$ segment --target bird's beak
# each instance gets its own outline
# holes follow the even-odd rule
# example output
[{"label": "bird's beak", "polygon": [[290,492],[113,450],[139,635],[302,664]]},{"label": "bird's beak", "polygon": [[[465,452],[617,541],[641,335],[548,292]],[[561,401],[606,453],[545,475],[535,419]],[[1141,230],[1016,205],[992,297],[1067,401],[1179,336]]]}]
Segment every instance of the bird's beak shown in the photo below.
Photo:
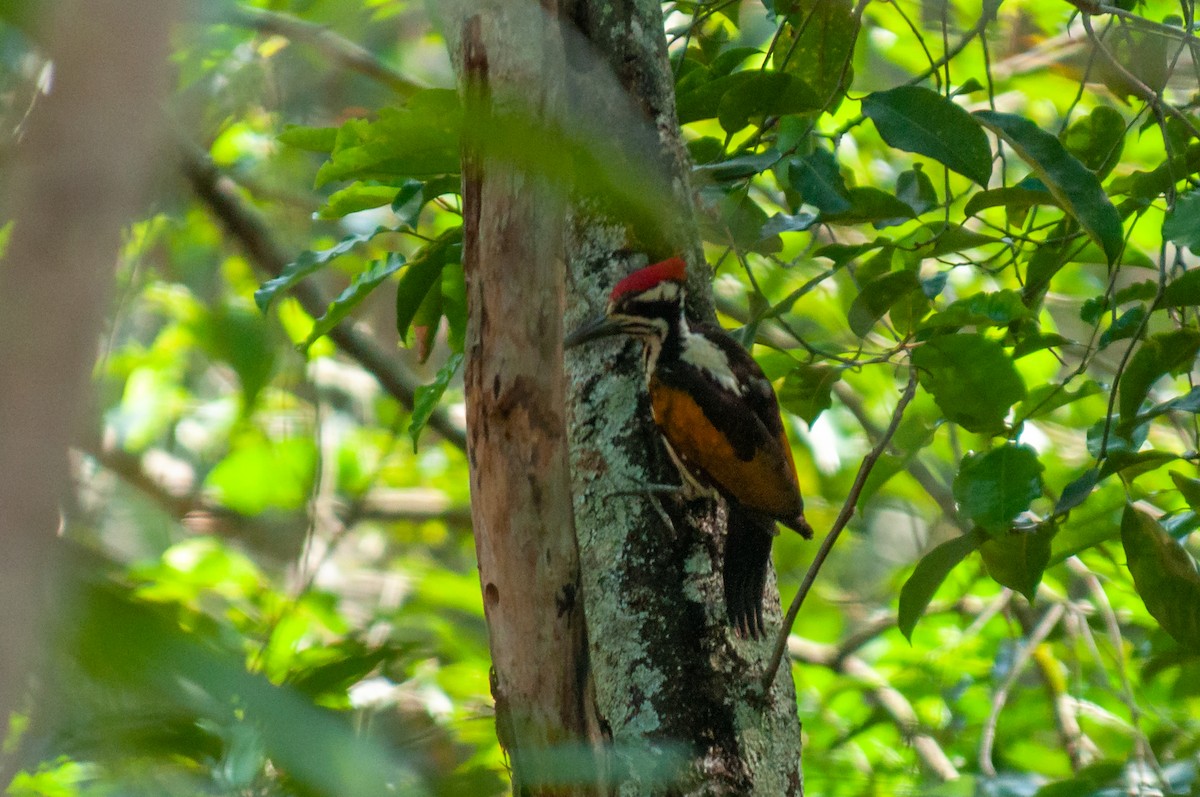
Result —
[{"label": "bird's beak", "polygon": [[624,330],[619,323],[605,316],[599,316],[584,323],[567,336],[564,341],[564,350],[600,338],[621,334]]}]

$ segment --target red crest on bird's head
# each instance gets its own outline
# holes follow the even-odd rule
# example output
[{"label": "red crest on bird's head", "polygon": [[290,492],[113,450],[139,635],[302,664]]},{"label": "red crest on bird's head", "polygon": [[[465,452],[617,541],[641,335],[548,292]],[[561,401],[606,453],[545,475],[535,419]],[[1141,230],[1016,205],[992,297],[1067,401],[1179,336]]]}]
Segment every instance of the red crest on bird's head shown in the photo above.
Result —
[{"label": "red crest on bird's head", "polygon": [[669,281],[683,283],[685,279],[686,265],[683,259],[679,257],[672,258],[653,264],[636,271],[623,279],[613,288],[610,297],[610,301],[615,301],[626,295],[639,294],[661,283]]}]

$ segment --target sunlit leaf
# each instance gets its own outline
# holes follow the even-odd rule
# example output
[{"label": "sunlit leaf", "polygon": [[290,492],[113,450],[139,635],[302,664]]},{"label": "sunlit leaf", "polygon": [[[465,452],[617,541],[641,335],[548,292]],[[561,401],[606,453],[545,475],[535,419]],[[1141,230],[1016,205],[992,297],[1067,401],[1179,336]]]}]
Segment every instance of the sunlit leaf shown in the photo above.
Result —
[{"label": "sunlit leaf", "polygon": [[1127,504],[1121,524],[1121,537],[1129,569],[1133,576],[1135,588],[1153,617],[1181,646],[1194,652],[1200,652],[1200,574],[1192,557],[1163,530],[1156,520],[1141,509]]},{"label": "sunlit leaf", "polygon": [[953,493],[961,511],[977,525],[994,534],[1008,529],[1019,514],[1029,508],[1033,500],[1041,496],[1043,490],[1042,475],[1043,467],[1034,451],[1027,446],[1009,443],[980,454],[970,454],[963,458],[953,484]]},{"label": "sunlit leaf", "polygon": [[841,371],[825,365],[806,365],[795,368],[785,379],[778,395],[781,406],[804,420],[811,425],[822,412],[832,405],[831,392],[834,385],[841,377]]},{"label": "sunlit leaf", "polygon": [[814,206],[823,213],[839,213],[849,211],[851,207],[848,191],[837,162],[832,153],[819,147],[803,158],[795,158],[789,162],[789,176],[792,187],[800,194],[804,202]]},{"label": "sunlit leaf", "polygon": [[1096,175],[1071,155],[1055,137],[1024,117],[990,111],[976,111],[973,116],[1014,148],[1023,161],[1032,168],[1047,188],[1101,248],[1110,264],[1116,262],[1122,249],[1124,236],[1121,218],[1101,187]]},{"label": "sunlit leaf", "polygon": [[1025,386],[1012,361],[1001,345],[980,335],[955,334],[932,338],[915,349],[912,355],[913,365],[918,368],[920,383],[932,395],[948,419],[974,432],[991,433],[1001,430],[1009,408],[1026,395]]},{"label": "sunlit leaf", "polygon": [[1122,419],[1129,424],[1136,417],[1153,384],[1168,373],[1177,373],[1190,368],[1200,348],[1200,331],[1185,328],[1155,335],[1145,341],[1131,359],[1121,379],[1119,393],[1119,408]]},{"label": "sunlit leaf", "polygon": [[902,86],[897,88],[868,95],[863,101],[863,113],[874,122],[885,142],[896,148],[930,157],[985,187],[991,175],[991,151],[984,132],[967,111],[937,92],[919,86]]},{"label": "sunlit leaf", "polygon": [[879,227],[896,225],[917,215],[909,205],[892,195],[879,189],[870,187],[857,187],[848,189],[847,194],[850,201],[850,209],[843,211],[821,213],[820,222],[841,225],[849,224],[872,223]]},{"label": "sunlit leaf", "polygon": [[910,293],[919,289],[920,284],[914,271],[903,270],[883,275],[864,286],[849,308],[848,319],[852,331],[860,337],[866,336],[883,315],[898,302]]},{"label": "sunlit leaf", "polygon": [[414,395],[414,404],[408,432],[413,444],[414,451],[416,451],[420,435],[437,406],[450,382],[457,373],[463,362],[465,356],[461,353],[453,353],[440,369],[432,383],[418,387]]},{"label": "sunlit leaf", "polygon": [[1126,130],[1125,120],[1120,112],[1107,105],[1099,105],[1086,116],[1072,124],[1065,133],[1064,143],[1068,151],[1102,179],[1108,175],[1119,161],[1122,154]]},{"label": "sunlit leaf", "polygon": [[1028,601],[1033,601],[1044,572],[1050,560],[1051,544],[1055,531],[1054,525],[1047,523],[1029,529],[1014,530],[1000,536],[993,536],[982,544],[980,551],[987,572],[996,582],[1025,596]]},{"label": "sunlit leaf", "polygon": [[330,331],[338,324],[376,288],[406,264],[402,255],[394,252],[356,276],[348,287],[332,301],[324,314],[316,320],[308,338],[301,344],[300,349],[307,349],[316,340]]},{"label": "sunlit leaf", "polygon": [[900,592],[898,622],[900,631],[911,642],[916,623],[924,613],[937,590],[952,570],[987,540],[987,535],[978,530],[942,543],[925,554],[918,563],[912,574],[905,583]]},{"label": "sunlit leaf", "polygon": [[1019,294],[1011,289],[994,292],[980,292],[953,302],[943,310],[933,315],[922,324],[923,328],[975,326],[1006,326],[1017,320],[1028,317],[1030,311],[1023,303]]},{"label": "sunlit leaf", "polygon": [[1176,201],[1175,206],[1168,211],[1163,223],[1162,233],[1164,237],[1176,244],[1190,249],[1194,252],[1200,252],[1200,190],[1194,190],[1179,197]]},{"label": "sunlit leaf", "polygon": [[319,270],[336,258],[349,252],[359,245],[370,241],[380,234],[392,231],[383,227],[379,227],[368,233],[353,235],[344,238],[335,246],[325,250],[303,252],[296,260],[289,264],[279,276],[264,283],[254,294],[255,302],[264,312],[278,294],[287,290],[304,278]]},{"label": "sunlit leaf", "polygon": [[974,194],[966,205],[963,212],[968,216],[973,216],[990,207],[1005,207],[1010,214],[1022,212],[1037,205],[1059,206],[1057,199],[1048,190],[1038,190],[1013,186],[1009,186],[982,191]]}]

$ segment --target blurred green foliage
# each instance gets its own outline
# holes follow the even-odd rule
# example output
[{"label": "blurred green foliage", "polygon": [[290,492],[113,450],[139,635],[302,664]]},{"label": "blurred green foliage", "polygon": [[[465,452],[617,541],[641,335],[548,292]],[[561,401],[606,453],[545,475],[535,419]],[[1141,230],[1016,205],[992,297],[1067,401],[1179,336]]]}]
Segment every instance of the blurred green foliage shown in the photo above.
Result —
[{"label": "blurred green foliage", "polygon": [[[1087,18],[1067,3],[751,1],[665,3],[667,36],[705,243],[723,323],[742,328],[788,411],[812,524],[828,528],[913,366],[922,385],[798,622],[792,663],[805,735],[805,784],[814,796],[1200,794],[1200,580],[1192,556],[1200,502],[1196,387],[1200,155],[1192,0],[1151,0]],[[405,0],[293,0],[209,7],[177,32],[171,124],[228,177],[233,212],[204,200],[195,183],[165,182],[145,218],[130,228],[96,378],[92,440],[78,451],[75,498],[66,509],[71,566],[53,646],[28,712],[14,719],[2,757],[15,795],[206,794],[502,794],[508,779],[492,721],[487,641],[470,534],[465,455],[441,434],[420,434],[436,407],[461,426],[460,366],[465,322],[458,171],[462,114],[444,46],[423,5]],[[46,82],[22,4],[0,5],[0,83],[8,129],[18,130]],[[328,332],[353,322],[418,390],[413,414],[371,358]],[[498,128],[496,150],[553,175],[565,157],[528,148],[528,122]],[[654,191],[622,172],[575,185],[644,212]],[[784,598],[801,579],[813,551],[792,539],[775,547]],[[576,154],[596,142],[568,131],[555,141]],[[306,38],[302,22],[328,27],[336,40]],[[376,71],[346,57],[353,43],[364,48]],[[263,222],[238,233],[230,212]]]}]

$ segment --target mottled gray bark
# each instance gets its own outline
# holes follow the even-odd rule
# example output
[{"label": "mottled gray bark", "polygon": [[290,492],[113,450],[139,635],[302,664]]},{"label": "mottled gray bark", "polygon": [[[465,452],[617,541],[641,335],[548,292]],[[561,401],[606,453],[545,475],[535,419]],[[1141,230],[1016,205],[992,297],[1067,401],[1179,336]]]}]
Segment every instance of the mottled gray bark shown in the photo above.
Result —
[{"label": "mottled gray bark", "polygon": [[[166,88],[169,25],[177,3],[158,0],[78,0],[45,5],[39,37],[55,67],[52,90],[35,104],[5,183],[3,220],[14,220],[12,238],[0,272],[0,522],[0,736],[12,711],[25,707],[29,671],[46,625],[43,609],[54,579],[53,543],[58,525],[58,501],[67,480],[67,446],[89,395],[89,378],[123,228],[136,211],[140,191],[156,162],[154,142],[159,119],[157,101]],[[0,771],[0,792],[13,773]]]},{"label": "mottled gray bark", "polygon": [[[593,695],[588,697],[610,743],[608,766],[619,794],[801,795],[799,726],[790,669],[783,667],[766,694],[758,686],[771,644],[737,640],[726,625],[720,574],[724,522],[722,508],[709,501],[686,505],[675,496],[638,493],[647,483],[679,483],[651,421],[637,343],[617,340],[570,352],[565,361],[574,518]],[[504,30],[487,49],[492,59],[506,46],[543,62],[543,72],[526,74],[523,112],[543,134],[525,142],[529,150],[555,150],[557,157],[531,157],[518,150],[501,151],[478,175],[486,187],[491,169],[509,176],[524,167],[525,198],[535,186],[556,185],[566,203],[544,201],[519,242],[512,231],[502,253],[512,269],[526,268],[563,249],[567,274],[566,313],[568,327],[603,309],[608,291],[619,278],[650,260],[682,252],[690,263],[690,310],[699,317],[712,317],[710,274],[701,257],[688,178],[689,165],[676,122],[660,7],[656,0],[566,0],[537,4],[498,2],[452,4],[442,20],[450,41],[460,37],[468,18],[481,19],[485,30]],[[517,36],[503,21],[519,10],[536,9],[547,25],[557,26],[566,68],[553,68],[553,58]],[[516,315],[540,316],[546,303],[532,298],[522,306],[488,304],[484,290],[470,312],[486,314],[494,335],[502,325],[527,323]],[[470,129],[468,138],[503,137],[504,123]],[[768,585],[768,623],[779,624],[778,594]],[[498,211],[509,224],[515,218],[504,206],[483,204],[480,220]],[[547,663],[577,653],[538,648]],[[559,460],[537,476],[557,485]],[[506,691],[500,710],[523,712]],[[514,279],[517,272],[488,269],[496,280]],[[544,341],[532,355],[547,358],[554,346]],[[559,326],[543,321],[545,335],[561,335]],[[557,375],[558,363],[546,359],[543,373]],[[498,632],[495,613],[488,616],[494,643]],[[496,660],[499,680],[512,664]],[[548,577],[549,569],[535,568],[534,581]],[[523,265],[509,256],[515,251],[531,259]],[[472,490],[487,489],[482,472]],[[477,522],[505,523],[476,514]],[[519,511],[494,504],[489,511]],[[523,611],[545,611],[522,603]],[[565,102],[544,102],[552,94]],[[499,363],[488,372],[505,373]]]},{"label": "mottled gray bark", "polygon": [[[684,782],[668,793],[779,796],[801,794],[799,723],[790,669],[783,666],[766,695],[757,686],[771,643],[736,640],[726,625],[720,571],[724,517],[719,506],[683,506],[676,498],[618,494],[648,483],[679,482],[651,424],[637,343],[619,340],[570,354],[566,364],[572,402],[571,433],[576,522],[598,706],[618,750],[647,741],[687,753]],[[624,144],[625,171],[654,174],[661,186],[658,224],[609,217],[592,203],[576,209],[569,251],[568,326],[601,309],[614,282],[646,261],[641,254],[625,255],[625,247],[645,248],[651,260],[682,251],[690,263],[690,311],[698,317],[711,316],[710,274],[700,258],[688,177],[689,168],[675,116],[673,86],[658,0],[579,1],[572,17],[603,62],[573,72],[578,115],[585,100],[593,119]],[[626,238],[628,228],[661,228],[663,241],[633,240]],[[772,582],[768,588],[767,624],[778,627],[778,595]],[[634,780],[622,785],[621,794],[660,793]],[[605,89],[604,70],[621,90]]]}]

